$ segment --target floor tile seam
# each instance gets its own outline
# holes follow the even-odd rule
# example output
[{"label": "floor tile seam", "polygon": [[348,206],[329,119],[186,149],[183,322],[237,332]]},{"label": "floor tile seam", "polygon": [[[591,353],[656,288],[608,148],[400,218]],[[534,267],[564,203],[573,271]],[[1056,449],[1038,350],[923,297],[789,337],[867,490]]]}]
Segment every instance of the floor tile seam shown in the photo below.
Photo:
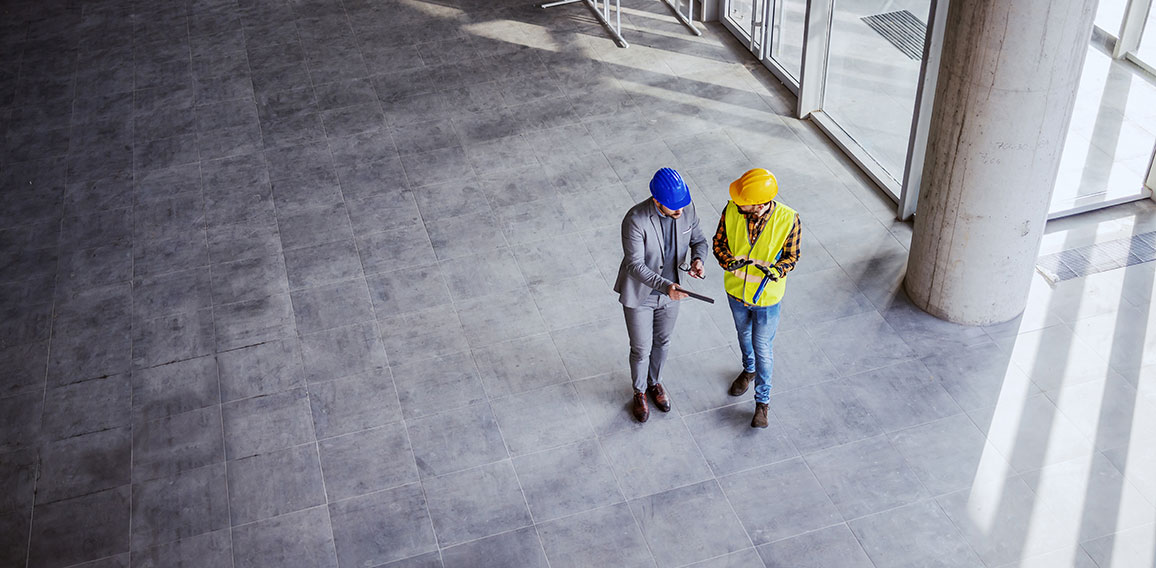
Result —
[{"label": "floor tile seam", "polygon": [[[230,552],[229,559],[232,566],[236,566],[236,549],[232,527],[232,501],[228,483],[229,475],[229,469],[225,421],[224,391],[221,382],[221,371],[219,361],[216,365],[218,382],[218,390],[221,400],[221,416],[222,452],[225,457],[225,472],[226,512],[230,527],[228,532]],[[253,110],[257,117],[257,129],[261,142],[261,157],[265,167],[266,176],[268,176],[268,163],[264,153],[265,143],[265,132],[260,123],[260,109],[258,108],[256,90],[253,84],[253,71],[249,56],[249,36],[242,20],[241,25],[241,36],[246,67],[249,72],[248,83],[253,92],[252,101]],[[316,429],[310,407],[310,422],[314,427],[314,446],[318,454],[318,469],[321,474],[323,494],[328,502],[328,494],[326,490],[319,452],[319,445],[316,440]],[[206,254],[210,257],[210,293],[212,286],[212,253],[210,249]],[[216,303],[213,301],[214,337],[216,334]],[[274,220],[277,220],[275,199],[271,197],[270,201],[273,208]],[[205,209],[204,217],[208,219],[207,202],[202,197],[202,205]],[[201,182],[203,186],[204,173],[203,160],[201,166]],[[206,247],[208,243],[208,227],[206,222],[205,233]],[[330,518],[330,527],[329,536],[333,539],[332,522]],[[299,337],[296,325],[296,318],[294,317],[294,330]],[[283,264],[285,261],[283,249],[280,255]],[[326,507],[326,515],[329,519],[328,507]],[[278,244],[280,244],[280,236],[278,232]],[[307,398],[310,391],[306,390]],[[271,180],[269,186],[272,191]],[[240,13],[237,18],[241,20]],[[198,141],[200,133],[198,128]]]},{"label": "floor tile seam", "polygon": [[[616,506],[620,504],[624,504],[630,514],[638,535],[642,536],[642,541],[645,545],[651,561],[657,564],[657,559],[650,541],[646,537],[646,533],[642,530],[642,526],[637,517],[623,488],[622,477],[612,464],[599,436],[595,435],[595,441],[601,456],[609,467],[609,469],[615,480],[618,496],[623,500],[618,503],[608,505],[568,516],[574,516],[591,512],[589,511]],[[593,427],[586,409],[584,405],[580,404],[583,413],[586,417],[587,422]]]},{"label": "floor tile seam", "polygon": [[[529,517],[531,527],[533,527],[539,546],[543,556],[546,560],[547,568],[549,568],[550,563],[545,551],[545,546],[535,520],[533,509],[529,506],[529,501],[519,474],[504,434],[502,432],[500,423],[494,415],[494,422],[507,454],[507,458],[510,462],[510,467],[514,474],[515,479],[527,513]],[[493,415],[492,405],[489,412]]]},{"label": "floor tile seam", "polygon": [[[43,429],[44,409],[47,403],[48,385],[48,369],[51,364],[54,326],[49,325],[46,354],[46,366],[44,376],[44,385],[40,402],[40,410],[37,419],[38,426],[36,433],[37,442],[34,446],[37,452],[36,477],[33,484],[33,493],[28,515],[29,520],[24,559],[24,564],[27,568],[31,564],[32,548],[36,518],[36,497],[38,493],[37,488],[40,482],[39,472],[41,465],[39,450],[43,436]],[[53,286],[54,290],[50,317],[50,321],[55,321],[57,310],[57,302],[55,291],[59,281],[59,273],[53,275]],[[64,230],[64,217],[63,212],[59,217],[57,233],[58,237]],[[68,182],[67,170],[65,176],[66,187]],[[130,536],[131,534],[131,514],[130,516]],[[131,357],[131,343],[130,345],[130,359]],[[130,498],[130,512],[131,510],[131,496]]]},{"label": "floor tile seam", "polygon": [[[754,540],[746,526],[743,522],[729,496],[723,488],[718,475],[710,466],[709,462],[706,458],[697,439],[694,437],[693,432],[685,422],[685,418],[680,415],[679,419],[686,430],[690,439],[699,453],[698,455],[706,465],[711,474],[710,479],[719,490],[727,504],[734,518],[742,528],[744,533],[752,547],[755,547]],[[696,483],[687,485],[688,486],[704,483],[701,481]]]}]

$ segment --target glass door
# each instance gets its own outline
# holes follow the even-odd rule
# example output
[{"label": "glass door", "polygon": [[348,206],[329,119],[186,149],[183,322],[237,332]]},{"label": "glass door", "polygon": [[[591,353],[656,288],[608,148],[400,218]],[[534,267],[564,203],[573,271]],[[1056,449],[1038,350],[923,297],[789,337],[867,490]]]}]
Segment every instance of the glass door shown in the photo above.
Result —
[{"label": "glass door", "polygon": [[724,0],[723,22],[729,31],[741,40],[756,57],[793,91],[797,93],[801,75],[802,51],[807,0]]}]

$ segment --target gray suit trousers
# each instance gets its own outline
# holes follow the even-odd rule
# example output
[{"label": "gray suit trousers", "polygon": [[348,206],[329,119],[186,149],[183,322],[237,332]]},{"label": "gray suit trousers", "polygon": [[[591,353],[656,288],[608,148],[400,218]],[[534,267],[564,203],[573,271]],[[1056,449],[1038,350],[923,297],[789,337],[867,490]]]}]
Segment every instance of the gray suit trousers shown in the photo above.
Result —
[{"label": "gray suit trousers", "polygon": [[680,302],[671,300],[667,295],[649,295],[637,308],[623,306],[630,344],[630,356],[631,376],[635,392],[643,392],[648,385],[660,383],[662,379],[662,370],[665,363],[678,313]]}]

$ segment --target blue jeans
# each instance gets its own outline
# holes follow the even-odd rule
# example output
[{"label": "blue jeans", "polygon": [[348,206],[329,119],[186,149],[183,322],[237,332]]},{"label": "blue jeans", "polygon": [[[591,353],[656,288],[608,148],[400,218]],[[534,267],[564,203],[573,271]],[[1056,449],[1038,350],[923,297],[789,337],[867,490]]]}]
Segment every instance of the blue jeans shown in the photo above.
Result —
[{"label": "blue jeans", "polygon": [[756,373],[754,391],[756,402],[768,403],[772,386],[773,358],[772,344],[775,337],[780,317],[780,304],[762,307],[746,306],[741,301],[727,295],[735,324],[742,356],[744,371]]}]

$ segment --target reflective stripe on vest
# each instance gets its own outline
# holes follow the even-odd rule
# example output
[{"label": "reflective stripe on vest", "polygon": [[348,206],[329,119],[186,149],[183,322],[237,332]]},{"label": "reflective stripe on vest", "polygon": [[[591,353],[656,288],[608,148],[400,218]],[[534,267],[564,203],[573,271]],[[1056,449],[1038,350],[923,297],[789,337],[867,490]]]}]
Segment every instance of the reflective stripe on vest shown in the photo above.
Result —
[{"label": "reflective stripe on vest", "polygon": [[[752,247],[749,239],[746,218],[732,201],[728,201],[725,211],[725,226],[730,251],[737,260],[751,259],[766,264],[772,264],[777,261],[783,246],[793,227],[797,213],[792,209],[776,201],[772,215]],[[724,272],[724,284],[727,293],[749,305],[770,306],[778,303],[785,294],[785,277],[768,283],[757,303],[753,298],[764,276],[761,270],[753,266],[746,266],[733,271]]]}]

